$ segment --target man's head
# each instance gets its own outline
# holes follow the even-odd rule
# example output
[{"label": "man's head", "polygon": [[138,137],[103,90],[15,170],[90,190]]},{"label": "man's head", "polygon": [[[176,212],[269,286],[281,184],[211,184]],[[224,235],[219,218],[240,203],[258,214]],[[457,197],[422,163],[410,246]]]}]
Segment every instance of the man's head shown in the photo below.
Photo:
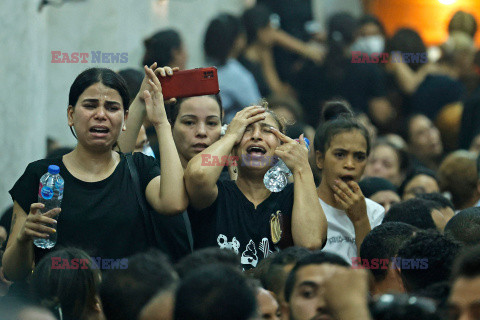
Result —
[{"label": "man's head", "polygon": [[454,259],[460,251],[462,247],[460,243],[433,230],[421,230],[409,239],[404,242],[398,252],[396,266],[401,272],[402,279],[407,292],[415,292],[421,289],[442,281],[448,280],[453,264]]},{"label": "man's head", "polygon": [[216,264],[212,264],[200,268],[191,272],[184,277],[177,291],[176,296],[174,320],[187,320],[191,319],[202,320],[248,320],[256,315],[257,305],[254,291],[248,283],[247,280],[239,270],[231,266]]},{"label": "man's head", "polygon": [[341,266],[348,268],[351,266],[340,257],[332,253],[324,252],[316,252],[299,260],[288,276],[285,286],[285,296],[286,304],[282,306],[282,313],[289,315],[289,320],[307,320],[316,317],[322,317],[321,319],[333,320],[333,317],[327,308],[325,297],[328,293],[321,289],[323,285],[330,274],[329,270],[332,265]]},{"label": "man's head", "polygon": [[272,291],[276,296],[280,303],[285,302],[284,291],[285,283],[289,273],[298,261],[302,258],[311,254],[310,251],[302,247],[290,247],[278,252],[276,256],[272,258],[270,265],[262,280],[262,282],[266,289]]},{"label": "man's head", "polygon": [[477,159],[474,153],[464,150],[460,150],[450,154],[444,159],[439,168],[437,173],[440,189],[443,191],[448,191],[452,196],[452,202],[457,210],[461,210],[472,206],[476,204],[480,198],[480,194],[477,187],[478,181],[476,162]]},{"label": "man's head", "polygon": [[139,316],[142,309],[157,293],[174,291],[179,278],[170,263],[167,256],[159,251],[151,250],[147,252],[137,254],[128,258],[128,268],[116,270],[112,270],[104,275],[100,290],[101,299],[107,319],[135,319]]},{"label": "man's head", "polygon": [[449,319],[454,320],[454,319],[469,320],[480,319],[480,246],[476,246],[459,257],[456,261],[452,274],[452,287],[449,299]]},{"label": "man's head", "polygon": [[455,208],[451,200],[450,200],[440,193],[422,193],[424,194],[419,194],[416,196],[417,198],[436,202],[438,205],[439,210],[447,220],[448,222],[455,214]]},{"label": "man's head", "polygon": [[471,208],[465,209],[456,214],[447,224],[445,228],[445,234],[452,236],[455,240],[459,241],[468,246],[472,246],[480,243],[480,207],[473,207]]},{"label": "man's head", "polygon": [[393,205],[385,217],[382,223],[391,222],[401,222],[409,224],[421,229],[427,230],[428,229],[436,229],[442,232],[447,222],[447,218],[439,211],[440,205],[435,202],[416,198],[415,198]]},{"label": "man's head", "polygon": [[360,255],[361,259],[366,259],[371,263],[376,259],[381,259],[390,261],[384,269],[380,263],[380,268],[370,269],[374,277],[374,281],[373,294],[381,294],[391,292],[404,292],[403,284],[397,270],[391,267],[391,259],[397,255],[398,251],[404,242],[413,236],[418,229],[411,225],[400,222],[390,222],[380,225],[375,228],[365,237],[360,249]]}]

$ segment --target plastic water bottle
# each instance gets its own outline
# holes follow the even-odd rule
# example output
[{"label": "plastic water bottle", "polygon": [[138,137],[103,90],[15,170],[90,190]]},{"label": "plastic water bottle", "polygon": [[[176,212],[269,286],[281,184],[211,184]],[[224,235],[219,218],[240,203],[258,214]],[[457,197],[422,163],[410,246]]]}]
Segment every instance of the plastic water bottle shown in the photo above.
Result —
[{"label": "plastic water bottle", "polygon": [[[282,160],[279,158],[277,163],[267,171],[264,177],[264,184],[269,191],[274,192],[279,192],[283,190],[288,183],[288,177],[292,174],[290,170]],[[304,138],[308,150],[310,143],[308,139]],[[298,143],[298,139],[297,140]]]},{"label": "plastic water bottle", "polygon": [[[63,197],[64,185],[64,179],[59,175],[60,168],[55,165],[50,165],[48,168],[48,172],[43,175],[40,180],[38,199],[38,202],[43,204],[46,206],[42,210],[42,214],[47,212],[52,209],[61,207],[61,202]],[[54,247],[57,241],[57,232],[48,235],[50,236],[46,239],[42,238],[35,238],[33,242],[37,247],[44,249],[49,249]],[[56,229],[56,225],[51,225],[47,224],[46,226]],[[55,220],[58,217],[54,217]]]}]

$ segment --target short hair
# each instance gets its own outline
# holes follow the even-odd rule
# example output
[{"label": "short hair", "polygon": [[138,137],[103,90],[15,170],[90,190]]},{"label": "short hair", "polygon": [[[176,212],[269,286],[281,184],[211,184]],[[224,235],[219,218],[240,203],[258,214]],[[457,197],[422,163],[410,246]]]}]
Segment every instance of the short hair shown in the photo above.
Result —
[{"label": "short hair", "polygon": [[458,150],[447,156],[442,162],[438,170],[437,175],[440,189],[451,193],[453,203],[457,209],[464,208],[472,199],[472,197],[476,189],[478,181],[477,175],[476,158],[473,153],[465,150]]},{"label": "short hair", "polygon": [[176,298],[174,316],[174,320],[188,320],[192,319],[201,320],[247,320],[255,315],[257,306],[256,299],[256,295],[252,287],[239,270],[228,265],[212,264],[200,268],[189,273],[182,281],[176,293]]},{"label": "short hair", "polygon": [[[89,255],[82,250],[74,248],[67,248],[56,250],[44,256],[36,266],[33,272],[30,287],[35,299],[43,306],[52,311],[61,308],[64,319],[79,319],[84,317],[87,313],[90,307],[94,306],[96,302],[96,297],[100,283],[100,273],[98,269],[91,268],[92,261]],[[73,268],[64,268],[56,269],[52,268],[53,258],[65,260],[72,264],[75,258],[77,261],[77,269]],[[88,266],[86,269],[79,266],[80,259],[88,261]]]},{"label": "short hair", "polygon": [[221,249],[217,247],[210,247],[206,248],[200,249],[182,258],[180,261],[176,263],[174,267],[180,278],[183,278],[191,272],[197,269],[202,266],[209,264],[222,264],[240,268],[240,257],[232,251],[230,250]]},{"label": "short hair", "polygon": [[[414,235],[419,229],[411,225],[400,222],[389,222],[380,225],[371,230],[362,242],[360,249],[360,258],[372,261],[372,259],[387,259],[390,261],[391,258],[397,255],[398,251],[404,242]],[[375,278],[375,281],[379,282],[385,279],[388,270],[379,268],[370,270]]]},{"label": "short hair", "polygon": [[158,250],[151,249],[143,253],[136,254],[128,258],[128,268],[106,272],[100,288],[100,294],[106,319],[113,319],[124,320],[136,319],[139,315],[141,310],[148,302],[152,298],[159,292],[171,290],[175,288],[178,278],[166,255]]},{"label": "short hair", "polygon": [[155,34],[145,40],[144,41],[145,52],[142,63],[144,65],[151,66],[155,62],[157,62],[157,66],[161,67],[169,65],[173,61],[172,50],[176,49],[178,50],[182,45],[180,34],[176,30],[172,29],[167,29],[155,33]]},{"label": "short hair", "polygon": [[333,253],[321,251],[318,251],[311,254],[300,259],[296,264],[288,276],[285,284],[285,288],[284,292],[286,302],[289,302],[296,282],[296,275],[299,269],[306,266],[311,265],[331,264],[345,267],[350,268],[350,264],[338,255]]},{"label": "short hair", "polygon": [[471,207],[463,210],[459,212],[450,219],[446,225],[444,230],[445,234],[452,236],[456,240],[461,242],[465,245],[469,246],[473,246],[480,243],[480,207]]},{"label": "short hair", "polygon": [[451,281],[452,279],[454,281],[461,277],[470,278],[468,279],[474,278],[480,276],[480,245],[476,245],[476,246],[469,248],[462,253],[455,262],[452,273]]},{"label": "short hair", "polygon": [[292,246],[294,247],[289,247],[279,252],[272,258],[267,272],[264,275],[262,279],[262,283],[265,288],[279,295],[284,288],[285,282],[288,276],[288,273],[285,273],[283,268],[287,265],[292,264],[296,264],[298,260],[302,258],[311,254],[309,250],[303,247]]},{"label": "short hair", "polygon": [[454,205],[451,200],[450,200],[440,193],[434,192],[436,193],[425,193],[416,195],[416,198],[422,199],[430,201],[433,201],[439,204],[440,208],[450,208],[455,211]]},{"label": "short hair", "polygon": [[436,283],[448,280],[453,266],[454,259],[460,251],[462,247],[461,243],[441,234],[437,231],[431,230],[421,230],[409,239],[404,242],[398,252],[398,257],[402,259],[427,259],[428,267],[425,269],[401,268],[401,277],[407,292],[414,292]]},{"label": "short hair", "polygon": [[438,208],[438,204],[434,202],[416,198],[413,198],[406,201],[398,203],[393,205],[385,216],[382,223],[393,222],[403,222],[424,230],[431,229],[437,229],[433,219],[431,215],[432,210]]}]

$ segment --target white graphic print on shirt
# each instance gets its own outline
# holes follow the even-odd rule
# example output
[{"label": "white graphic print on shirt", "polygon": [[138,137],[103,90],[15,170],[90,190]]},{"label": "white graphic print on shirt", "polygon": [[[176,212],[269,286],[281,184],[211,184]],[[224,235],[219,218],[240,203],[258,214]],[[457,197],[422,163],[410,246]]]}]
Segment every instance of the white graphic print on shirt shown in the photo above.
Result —
[{"label": "white graphic print on shirt", "polygon": [[239,253],[240,243],[234,236],[231,242],[228,242],[228,239],[225,235],[221,234],[217,237],[217,242],[220,248],[223,249],[227,249],[232,250],[237,254]]},{"label": "white graphic print on shirt", "polygon": [[250,265],[254,267],[256,267],[258,260],[257,252],[253,240],[250,240],[247,246],[246,245],[246,250],[242,253],[241,260],[241,264],[245,266],[246,265]]}]

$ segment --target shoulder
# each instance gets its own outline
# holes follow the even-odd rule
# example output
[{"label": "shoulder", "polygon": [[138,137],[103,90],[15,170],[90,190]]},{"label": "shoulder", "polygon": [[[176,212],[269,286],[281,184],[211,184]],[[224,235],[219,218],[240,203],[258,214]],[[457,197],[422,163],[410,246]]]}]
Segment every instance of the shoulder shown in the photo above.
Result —
[{"label": "shoulder", "polygon": [[158,167],[158,162],[154,157],[146,155],[140,152],[136,152],[132,154],[127,154],[119,153],[122,161],[127,157],[131,157],[136,167],[140,169],[146,167],[151,167],[157,165]]},{"label": "shoulder", "polygon": [[367,209],[367,213],[370,219],[376,220],[377,218],[382,217],[382,219],[385,214],[385,210],[384,207],[379,204],[368,198],[365,198],[366,202]]},{"label": "shoulder", "polygon": [[57,165],[57,166],[61,163],[62,159],[60,156],[59,158],[47,159],[43,159],[37,160],[28,164],[26,168],[25,173],[30,173],[41,172],[45,173],[48,169],[48,166],[53,165]]}]

